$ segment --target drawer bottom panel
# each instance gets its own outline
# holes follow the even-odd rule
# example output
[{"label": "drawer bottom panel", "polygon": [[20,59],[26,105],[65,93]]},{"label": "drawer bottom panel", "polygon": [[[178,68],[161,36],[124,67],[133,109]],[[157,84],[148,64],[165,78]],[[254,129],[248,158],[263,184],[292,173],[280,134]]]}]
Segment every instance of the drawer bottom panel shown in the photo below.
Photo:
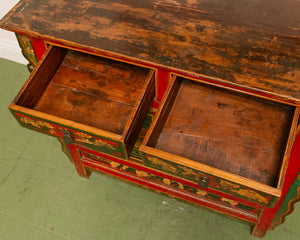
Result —
[{"label": "drawer bottom panel", "polygon": [[145,187],[152,190],[156,191],[199,205],[212,209],[224,214],[232,216],[251,223],[257,223],[260,209],[252,207],[224,197],[187,185],[186,182],[175,180],[170,176],[149,170],[141,166],[125,161],[118,159],[111,159],[111,157],[100,154],[95,155],[93,151],[82,149],[78,149],[78,150],[83,166],[93,171],[99,171]]}]

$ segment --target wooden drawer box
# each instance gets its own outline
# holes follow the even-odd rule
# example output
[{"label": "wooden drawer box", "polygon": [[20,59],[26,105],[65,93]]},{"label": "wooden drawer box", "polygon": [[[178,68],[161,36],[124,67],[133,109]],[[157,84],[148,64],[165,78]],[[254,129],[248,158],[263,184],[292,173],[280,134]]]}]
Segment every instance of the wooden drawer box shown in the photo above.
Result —
[{"label": "wooden drawer box", "polygon": [[43,58],[34,70],[18,95],[9,107],[21,125],[39,131],[61,138],[65,135],[69,137],[69,141],[84,145],[127,160],[129,152],[133,146],[154,97],[154,70],[140,67],[84,53],[53,46],[49,46]]},{"label": "wooden drawer box", "polygon": [[273,207],[280,197],[288,159],[291,146],[293,142],[299,115],[298,109],[293,106],[265,99],[245,93],[227,89],[217,86],[209,85],[196,80],[179,77],[173,77],[164,99],[140,149],[145,165],[177,176],[198,183],[201,188],[217,190],[264,206]]}]

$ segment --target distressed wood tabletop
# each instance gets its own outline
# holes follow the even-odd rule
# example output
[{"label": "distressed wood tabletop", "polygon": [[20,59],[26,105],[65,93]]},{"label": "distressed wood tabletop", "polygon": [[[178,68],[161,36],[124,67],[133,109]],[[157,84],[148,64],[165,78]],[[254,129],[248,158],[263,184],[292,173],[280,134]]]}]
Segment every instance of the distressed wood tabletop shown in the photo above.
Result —
[{"label": "distressed wood tabletop", "polygon": [[285,101],[300,105],[300,0],[246,0],[242,1],[236,0],[91,0],[22,0],[0,23],[2,28],[31,36],[41,37],[49,41],[59,41],[66,44],[74,43],[78,45],[100,50],[143,62],[191,73],[205,75],[222,81],[271,93]]}]

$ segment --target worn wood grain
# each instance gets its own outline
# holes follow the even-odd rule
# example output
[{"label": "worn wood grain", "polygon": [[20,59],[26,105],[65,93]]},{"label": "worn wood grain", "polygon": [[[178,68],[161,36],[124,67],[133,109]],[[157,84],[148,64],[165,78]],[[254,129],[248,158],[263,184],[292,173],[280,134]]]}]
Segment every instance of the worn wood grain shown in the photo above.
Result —
[{"label": "worn wood grain", "polygon": [[47,89],[34,109],[46,113],[59,117],[94,127],[121,135],[133,107],[131,106],[90,95],[80,91],[75,90],[59,85],[52,83],[50,83]]},{"label": "worn wood grain", "polygon": [[136,101],[137,103],[134,107],[132,111],[132,113],[127,124],[124,129],[123,134],[124,135],[125,135],[124,141],[125,145],[129,152],[130,152],[136,143],[137,140],[143,125],[146,117],[148,113],[149,109],[153,102],[155,94],[155,71],[153,70],[152,69],[147,77],[146,86],[141,92],[139,97]]},{"label": "worn wood grain", "polygon": [[[154,93],[145,96],[149,98],[150,103],[146,106],[138,103],[146,88],[146,81],[150,72],[148,69],[87,54],[61,48],[50,46],[47,52],[47,55],[40,63],[28,80],[16,101],[16,104],[31,109],[65,119],[73,121],[113,133],[126,136],[127,132],[124,133],[125,126],[132,124],[132,118],[136,117],[142,124],[144,116],[135,116],[140,114],[133,109],[140,107],[146,109],[153,99]],[[132,131],[138,131],[136,128],[132,127]],[[151,77],[155,73],[151,71]]]},{"label": "worn wood grain", "polygon": [[84,92],[88,94],[106,99],[109,99],[113,101],[120,102],[133,107],[141,92],[145,83],[149,70],[124,63],[111,60],[95,56],[73,51],[69,51],[65,58],[63,63],[58,70],[51,82]]},{"label": "worn wood grain", "polygon": [[208,86],[186,79],[177,79],[181,82],[181,86],[171,109],[154,147],[158,149],[190,159],[244,177],[272,186],[276,186],[276,181],[278,176],[278,172],[284,151],[295,107],[274,103],[254,97],[237,93],[219,88]]},{"label": "worn wood grain", "polygon": [[10,30],[35,36],[41,36],[44,40],[60,42],[68,45],[76,44],[92,51],[101,50],[105,52],[141,61],[176,69],[184,72],[202,74],[240,86],[254,88],[258,90],[270,92],[281,98],[300,104],[300,2],[296,0],[283,1],[279,0],[270,1],[266,0],[259,1],[249,0],[242,1],[220,0],[207,1],[179,0],[174,1],[164,0],[106,0],[102,1],[90,0],[85,1],[55,0],[47,1],[29,0],[23,0],[10,14],[1,21],[1,27]]},{"label": "worn wood grain", "polygon": [[[46,53],[48,56],[47,58],[43,58],[38,64],[38,66],[33,72],[25,84],[18,99],[18,104],[28,108],[33,108],[42,95],[43,95],[44,91],[52,79],[53,76],[56,72],[64,58],[66,54],[67,49],[49,47]],[[35,79],[39,79],[39,81],[35,81]]]},{"label": "worn wood grain", "polygon": [[97,57],[82,53],[72,51],[68,51],[64,60],[56,72],[53,76],[49,85],[44,91],[42,96],[33,109],[40,111],[56,116],[84,124],[121,135],[145,83],[149,70]]}]

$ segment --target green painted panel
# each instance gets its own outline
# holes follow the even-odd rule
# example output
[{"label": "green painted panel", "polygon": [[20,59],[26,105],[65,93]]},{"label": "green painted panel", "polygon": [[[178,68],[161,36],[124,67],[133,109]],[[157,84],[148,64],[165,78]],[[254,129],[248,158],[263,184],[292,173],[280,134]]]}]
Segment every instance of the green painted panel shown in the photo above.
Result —
[{"label": "green painted panel", "polygon": [[294,211],[294,204],[300,200],[300,172],[298,175],[290,187],[290,188],[285,197],[278,210],[276,215],[273,220],[271,226],[273,229],[277,226],[285,222],[286,217]]},{"label": "green painted panel", "polygon": [[116,140],[95,135],[91,133],[87,132],[55,122],[47,120],[37,117],[21,112],[10,109],[13,114],[22,127],[30,129],[43,133],[51,135],[59,138],[63,138],[63,132],[66,130],[72,131],[71,132],[75,142],[86,147],[106,153],[115,156],[126,159],[127,156],[125,151],[125,147],[123,143],[115,141]]},{"label": "green painted panel", "polygon": [[33,49],[31,42],[29,37],[24,35],[18,34],[16,34],[16,37],[18,41],[19,45],[22,50],[22,54],[34,67],[37,63],[38,62]]}]

